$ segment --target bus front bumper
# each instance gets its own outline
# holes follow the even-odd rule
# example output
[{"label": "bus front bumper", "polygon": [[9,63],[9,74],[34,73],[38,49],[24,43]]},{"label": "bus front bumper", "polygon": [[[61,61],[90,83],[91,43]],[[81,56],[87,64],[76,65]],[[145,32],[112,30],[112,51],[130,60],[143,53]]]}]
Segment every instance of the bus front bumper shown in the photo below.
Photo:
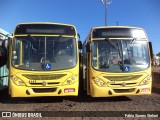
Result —
[{"label": "bus front bumper", "polygon": [[33,97],[48,96],[78,96],[78,86],[79,86],[78,82],[75,82],[71,85],[58,86],[52,87],[43,87],[45,86],[39,87],[35,87],[19,86],[15,85],[11,80],[10,87],[10,91],[11,97]]},{"label": "bus front bumper", "polygon": [[100,87],[95,84],[92,84],[91,87],[91,96],[94,97],[107,97],[118,96],[122,96],[137,95],[150,95],[151,93],[151,83],[146,85],[140,86],[124,87],[115,87],[117,88],[109,87]]}]

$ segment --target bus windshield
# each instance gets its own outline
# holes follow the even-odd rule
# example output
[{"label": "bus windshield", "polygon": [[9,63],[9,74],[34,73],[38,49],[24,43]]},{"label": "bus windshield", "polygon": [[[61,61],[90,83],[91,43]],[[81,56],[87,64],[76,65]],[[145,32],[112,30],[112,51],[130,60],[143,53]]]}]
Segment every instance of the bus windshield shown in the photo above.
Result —
[{"label": "bus windshield", "polygon": [[96,69],[101,71],[114,72],[134,72],[138,71],[143,70],[149,67],[150,63],[148,50],[147,47],[147,41],[137,40],[110,40],[104,39],[106,40],[94,40],[92,43],[92,66]]},{"label": "bus windshield", "polygon": [[[45,70],[60,70],[64,69],[73,68],[76,64],[77,60],[76,55],[76,39],[72,37],[68,37],[58,36],[54,37],[48,36],[23,36],[19,37],[15,37],[13,41],[13,47],[12,60],[12,64],[15,68],[19,69],[28,70],[36,70],[40,71]],[[50,67],[45,67],[47,65]]]}]

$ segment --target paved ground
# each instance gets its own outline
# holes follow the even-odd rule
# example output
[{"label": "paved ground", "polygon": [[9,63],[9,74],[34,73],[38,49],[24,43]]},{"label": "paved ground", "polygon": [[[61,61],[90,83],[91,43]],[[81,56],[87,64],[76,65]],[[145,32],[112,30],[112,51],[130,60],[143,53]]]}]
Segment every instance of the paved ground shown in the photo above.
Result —
[{"label": "paved ground", "polygon": [[[14,99],[9,97],[8,95],[8,91],[7,90],[1,91],[0,96],[0,111],[12,111],[37,112],[41,112],[42,116],[49,114],[48,116],[56,116],[57,114],[57,117],[49,117],[44,119],[46,119],[71,120],[80,120],[84,119],[89,120],[100,120],[113,119],[117,120],[117,119],[121,120],[130,119],[137,119],[137,120],[141,119],[145,119],[145,115],[149,114],[154,116],[146,119],[149,119],[153,120],[158,119],[156,115],[159,114],[159,118],[160,116],[160,86],[158,86],[158,84],[160,85],[160,80],[156,79],[158,80],[153,80],[153,88],[152,93],[151,95],[137,96],[116,97],[106,98],[92,98],[88,96],[86,96],[84,92],[80,92],[82,93],[77,97],[50,97],[32,98]],[[42,120],[45,118],[35,118],[38,119]],[[12,118],[17,120],[22,118],[14,118]],[[65,116],[73,116],[71,117],[64,117]],[[28,116],[28,113],[24,113],[23,115],[27,114]],[[146,113],[144,111],[150,111]],[[127,116],[128,114],[128,118],[123,116]],[[22,119],[30,119],[28,118],[24,118]],[[42,112],[43,111],[49,111],[47,112]],[[63,113],[62,111],[67,111]],[[61,111],[62,112],[57,112],[57,111]],[[10,118],[6,118],[4,119],[8,119]],[[156,74],[159,75],[160,77],[160,74]],[[157,75],[156,78],[158,78]],[[80,112],[77,111],[82,111]],[[135,112],[132,111],[137,111]],[[138,113],[136,112],[139,111]],[[16,115],[15,113],[14,116]],[[142,115],[140,116],[137,115]],[[105,116],[110,116],[108,117]]]},{"label": "paved ground", "polygon": [[[76,118],[79,116],[77,111],[81,111],[85,114],[84,110],[85,111],[156,111],[160,111],[160,89],[156,88],[153,88],[153,92],[152,95],[146,96],[148,95],[142,96],[132,96],[122,97],[102,98],[92,98],[87,96],[81,95],[78,97],[65,97],[61,98],[51,97],[33,98],[19,99],[12,99],[8,96],[6,91],[4,91],[4,93],[0,95],[0,111],[49,111],[73,111],[73,113],[78,115],[73,115],[75,119],[81,119],[84,117]],[[96,118],[101,119],[106,119],[102,117],[96,114],[100,114],[98,112],[94,112],[95,115],[99,117]],[[116,116],[114,112],[112,112],[113,116]],[[132,115],[132,112],[127,113]],[[125,114],[121,113],[119,114],[123,114],[122,116]],[[155,118],[151,118],[149,119],[153,119]],[[91,114],[92,118],[94,115],[92,116]],[[83,113],[78,113],[81,114]]]}]

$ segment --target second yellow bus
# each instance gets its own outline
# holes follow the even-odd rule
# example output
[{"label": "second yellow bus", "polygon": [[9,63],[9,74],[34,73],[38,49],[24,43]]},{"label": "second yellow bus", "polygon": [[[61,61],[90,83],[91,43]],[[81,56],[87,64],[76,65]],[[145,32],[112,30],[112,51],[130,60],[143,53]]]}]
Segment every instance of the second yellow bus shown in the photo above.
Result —
[{"label": "second yellow bus", "polygon": [[83,44],[83,71],[84,87],[87,92],[87,94],[93,97],[107,97],[116,96],[137,95],[147,95],[151,94],[152,83],[151,68],[151,59],[149,49],[150,49],[147,36],[145,32],[142,28],[122,26],[103,26],[101,27],[96,27],[92,29]]}]

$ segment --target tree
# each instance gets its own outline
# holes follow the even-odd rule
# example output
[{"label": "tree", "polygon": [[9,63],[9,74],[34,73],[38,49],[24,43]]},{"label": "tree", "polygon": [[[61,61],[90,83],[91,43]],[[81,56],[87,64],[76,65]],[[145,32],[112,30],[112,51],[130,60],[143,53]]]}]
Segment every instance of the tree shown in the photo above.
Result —
[{"label": "tree", "polygon": [[158,56],[159,56],[160,58],[160,52],[155,55]]}]

